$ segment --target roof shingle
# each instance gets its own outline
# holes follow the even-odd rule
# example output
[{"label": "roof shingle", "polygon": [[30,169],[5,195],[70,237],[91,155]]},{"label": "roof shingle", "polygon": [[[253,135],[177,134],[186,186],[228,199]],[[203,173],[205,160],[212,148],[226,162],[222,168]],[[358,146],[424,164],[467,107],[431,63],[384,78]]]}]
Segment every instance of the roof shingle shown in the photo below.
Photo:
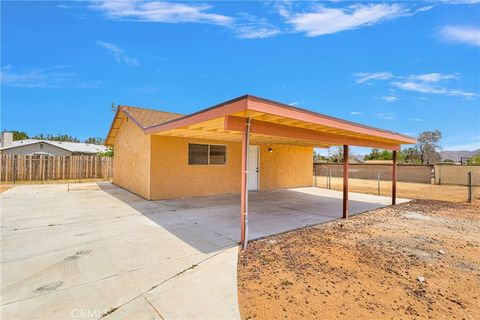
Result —
[{"label": "roof shingle", "polygon": [[135,107],[129,106],[120,106],[121,110],[125,112],[132,118],[144,129],[151,126],[160,124],[179,118],[183,117],[186,115],[176,113],[166,112],[154,110]]}]

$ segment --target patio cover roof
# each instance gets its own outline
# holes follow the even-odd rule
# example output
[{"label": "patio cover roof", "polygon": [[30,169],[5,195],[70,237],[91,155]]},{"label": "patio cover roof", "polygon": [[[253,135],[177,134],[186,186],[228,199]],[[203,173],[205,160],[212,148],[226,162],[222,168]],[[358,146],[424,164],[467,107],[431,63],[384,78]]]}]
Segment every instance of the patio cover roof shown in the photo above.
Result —
[{"label": "patio cover roof", "polygon": [[145,134],[226,141],[241,141],[246,125],[246,118],[251,117],[250,140],[252,144],[261,143],[275,143],[299,145],[309,145],[322,148],[341,145],[361,146],[393,150],[399,150],[401,144],[411,144],[416,143],[415,139],[402,134],[363,125],[313,112],[274,101],[250,95],[245,95],[189,115],[184,115],[125,106],[119,106],[106,140],[106,145],[114,145],[115,138],[117,131],[126,117],[130,119],[141,128]]}]

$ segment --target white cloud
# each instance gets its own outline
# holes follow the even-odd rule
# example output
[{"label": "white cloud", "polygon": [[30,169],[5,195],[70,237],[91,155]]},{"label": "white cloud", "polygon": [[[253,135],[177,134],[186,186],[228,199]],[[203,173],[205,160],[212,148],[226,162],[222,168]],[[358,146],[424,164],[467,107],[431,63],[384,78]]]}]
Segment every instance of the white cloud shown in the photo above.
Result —
[{"label": "white cloud", "polygon": [[389,72],[380,72],[376,73],[356,73],[353,75],[357,78],[355,83],[359,84],[367,82],[371,80],[387,80],[393,77],[393,74]]},{"label": "white cloud", "polygon": [[100,41],[96,41],[97,44],[110,52],[118,63],[122,63],[129,66],[139,66],[140,64],[138,60],[139,59],[129,57],[125,54],[124,50],[117,46],[111,43]]},{"label": "white cloud", "polygon": [[363,112],[353,111],[351,112],[350,113],[350,114],[355,115],[361,115],[362,113]]},{"label": "white cloud", "polygon": [[292,106],[297,106],[301,104],[303,102],[298,101],[294,101],[288,104]]},{"label": "white cloud", "polygon": [[480,0],[441,0],[442,3],[451,4],[476,4],[480,3]]},{"label": "white cloud", "polygon": [[[390,83],[390,85],[401,90],[418,92],[428,94],[433,94],[462,97],[466,99],[472,99],[478,96],[480,94],[449,87],[449,82],[453,80],[459,80],[460,78],[459,74],[445,74],[434,72],[436,73],[420,74],[413,74],[406,76],[398,76],[388,72],[381,72],[379,73],[357,73],[353,74],[356,78],[356,84],[366,83],[371,80],[387,80],[396,79]],[[398,96],[394,94],[391,94],[380,98],[388,102],[393,102],[398,100]]]},{"label": "white cloud", "polygon": [[275,27],[269,26],[247,25],[237,26],[236,29],[237,37],[241,39],[258,39],[271,37],[276,35],[280,33],[281,31]]},{"label": "white cloud", "polygon": [[384,120],[396,120],[396,114],[394,113],[375,113],[377,114],[373,114],[377,117]]},{"label": "white cloud", "polygon": [[205,4],[184,3],[161,1],[149,1],[116,0],[112,1],[94,1],[89,7],[103,12],[108,18],[115,19],[120,19],[140,21],[170,23],[204,23],[228,26],[233,22],[233,18],[224,15],[206,12],[212,8],[212,6]]},{"label": "white cloud", "polygon": [[23,88],[56,88],[60,87],[64,84],[72,81],[77,75],[76,73],[67,70],[69,66],[56,66],[48,68],[34,69],[22,72],[12,72],[12,67],[8,65],[1,68],[1,83],[5,86]]},{"label": "white cloud", "polygon": [[385,96],[379,97],[383,100],[390,103],[393,102],[397,101],[399,99],[398,97],[393,95],[388,95],[390,96]]},{"label": "white cloud", "polygon": [[408,8],[402,5],[394,3],[390,3],[375,4],[360,4],[352,5],[347,8],[329,8],[322,6],[317,6],[312,12],[292,13],[288,9],[284,7],[279,10],[280,15],[286,18],[287,23],[293,26],[294,30],[298,32],[302,32],[311,37],[324,35],[374,25],[389,20],[405,16],[411,15],[419,11],[424,11],[429,9],[425,7],[420,9],[415,12]]},{"label": "white cloud", "polygon": [[442,88],[437,88],[428,83],[414,82],[407,81],[403,82],[392,82],[392,85],[400,89],[410,91],[415,91],[423,93],[443,94],[446,93],[446,89]]},{"label": "white cloud", "polygon": [[454,96],[460,96],[466,99],[471,99],[479,95],[475,93],[468,92],[458,89],[451,89],[445,86],[444,84],[434,83],[423,81],[405,81],[403,82],[397,81],[390,84],[402,90],[408,91],[412,91],[429,94],[434,94]]},{"label": "white cloud", "polygon": [[426,82],[437,82],[441,81],[454,79],[458,79],[458,75],[454,74],[448,74],[434,73],[430,73],[428,74],[411,75],[410,74],[409,79],[414,80],[418,80]]},{"label": "white cloud", "polygon": [[423,120],[419,118],[411,118],[410,121],[418,122],[422,122]]},{"label": "white cloud", "polygon": [[239,13],[236,18],[225,15],[207,12],[213,8],[211,5],[191,2],[185,3],[161,1],[129,0],[115,0],[113,1],[93,1],[89,8],[95,9],[104,13],[107,18],[112,19],[126,21],[154,22],[163,23],[204,23],[222,26],[232,30],[236,37],[242,39],[259,39],[271,37],[282,32],[279,28],[271,24],[265,19],[256,17],[246,13]]},{"label": "white cloud", "polygon": [[440,29],[439,35],[445,41],[461,43],[473,46],[480,46],[480,28],[471,26],[446,26]]}]

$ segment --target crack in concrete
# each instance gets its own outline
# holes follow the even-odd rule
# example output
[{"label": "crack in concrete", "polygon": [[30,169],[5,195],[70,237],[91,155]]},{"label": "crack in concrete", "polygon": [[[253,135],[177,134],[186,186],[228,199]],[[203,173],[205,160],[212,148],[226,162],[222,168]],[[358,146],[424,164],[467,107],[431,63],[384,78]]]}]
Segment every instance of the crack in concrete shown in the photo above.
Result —
[{"label": "crack in concrete", "polygon": [[236,244],[240,243],[239,242],[239,241],[232,239],[229,237],[223,234],[211,229],[204,226],[205,225],[197,224],[198,226],[207,230],[215,234],[223,237],[235,243]]},{"label": "crack in concrete", "polygon": [[143,298],[151,307],[157,314],[160,318],[162,320],[164,320],[164,318],[160,313],[156,307],[144,296],[142,296]]},{"label": "crack in concrete", "polygon": [[[98,282],[126,274],[137,271],[147,268],[154,267],[167,263],[198,255],[200,253],[192,253],[194,254],[187,255],[180,257],[163,261],[161,262],[139,267],[128,270],[124,272],[114,274],[97,279],[68,287],[67,287],[53,291],[43,293],[12,301],[0,304],[0,306],[4,306],[15,303],[20,302],[42,296],[56,293],[74,288],[80,287],[92,284]],[[224,247],[219,249],[225,248],[225,250],[229,248]],[[181,271],[184,272],[185,270]],[[223,251],[223,250],[218,253]]]},{"label": "crack in concrete", "polygon": [[12,228],[9,230],[14,231],[24,231],[41,229],[59,226],[63,226],[77,224],[93,222],[99,222],[103,221],[114,220],[127,217],[136,216],[138,216],[135,214],[126,214],[128,215],[123,215],[101,219],[91,219],[79,221],[72,222],[58,223],[53,223],[46,225],[34,226],[30,227],[18,228],[14,228],[6,226],[2,226],[5,228]]},{"label": "crack in concrete", "polygon": [[110,309],[114,310],[108,314],[105,314],[101,316],[98,320],[102,319],[112,314],[121,308],[132,302],[138,298],[151,291],[177,277],[191,269],[195,268],[201,264],[211,259],[233,247],[238,246],[236,245],[231,245],[233,246],[226,247],[222,250],[204,259],[185,269],[168,278],[153,286],[149,289],[141,293],[127,301],[116,307]]}]

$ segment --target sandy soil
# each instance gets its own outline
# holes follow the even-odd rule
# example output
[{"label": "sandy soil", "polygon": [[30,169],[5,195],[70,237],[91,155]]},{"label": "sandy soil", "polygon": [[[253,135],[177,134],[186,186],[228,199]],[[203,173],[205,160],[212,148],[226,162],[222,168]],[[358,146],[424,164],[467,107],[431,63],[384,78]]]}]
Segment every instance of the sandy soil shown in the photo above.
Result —
[{"label": "sandy soil", "polygon": [[416,200],[409,203],[377,210],[350,218],[274,236],[250,243],[248,249],[239,253],[238,293],[241,314],[244,319],[480,319],[480,203],[466,204],[432,201]]},{"label": "sandy soil", "polygon": [[73,183],[71,184],[79,183],[94,182],[98,182],[107,181],[104,179],[62,179],[64,180],[58,179],[60,180],[44,180],[22,181],[16,181],[14,185],[10,182],[2,182],[2,184],[0,184],[0,193],[12,188],[16,186],[16,185],[20,185],[43,184],[54,184]]},{"label": "sandy soil", "polygon": [[[397,182],[397,197],[401,197],[411,199],[425,199],[445,201],[464,202],[467,200],[468,194],[468,189],[466,186],[446,185],[439,185],[401,182]],[[349,179],[349,189],[351,192],[355,192],[371,194],[378,194],[378,188],[377,181],[372,180],[354,179]],[[391,181],[382,181],[380,185],[380,194],[386,196],[391,196]],[[343,182],[341,178],[333,178],[332,176],[331,185],[332,189],[341,191],[343,187]],[[317,177],[317,187],[326,187],[326,177]],[[473,189],[475,198],[480,199],[480,186]]]},{"label": "sandy soil", "polygon": [[0,193],[1,193],[14,187],[13,185],[8,185],[0,184]]}]

